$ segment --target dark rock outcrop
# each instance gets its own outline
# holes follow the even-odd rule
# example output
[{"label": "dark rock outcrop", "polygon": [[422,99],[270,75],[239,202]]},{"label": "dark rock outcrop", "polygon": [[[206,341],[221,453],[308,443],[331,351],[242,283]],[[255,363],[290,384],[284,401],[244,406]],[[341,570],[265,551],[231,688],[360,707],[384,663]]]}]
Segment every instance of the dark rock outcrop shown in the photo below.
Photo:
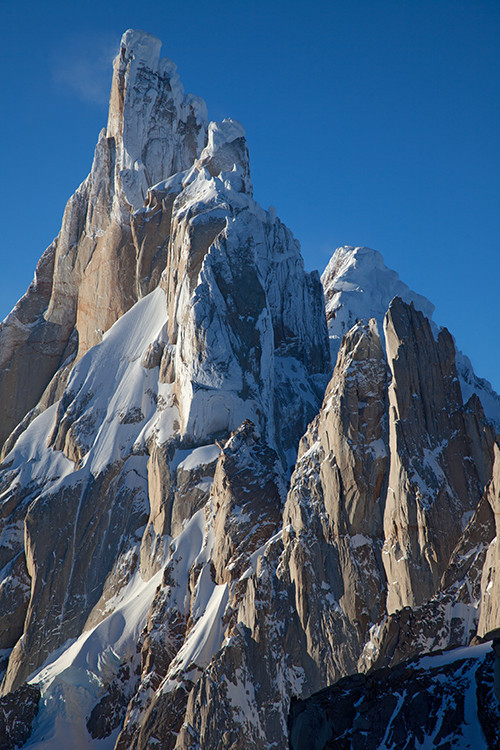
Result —
[{"label": "dark rock outcrop", "polygon": [[4,750],[11,750],[22,747],[30,737],[34,721],[39,711],[40,691],[39,687],[25,683],[13,692],[0,697],[0,747]]},{"label": "dark rock outcrop", "polygon": [[500,711],[493,690],[495,656],[491,649],[475,648],[429,656],[415,661],[405,662],[393,668],[349,676],[304,701],[293,701],[289,717],[290,750],[346,750],[351,749],[376,750],[382,747],[404,750],[420,746],[428,747],[470,748],[484,743],[483,736],[487,741],[487,747],[493,750],[499,747],[500,729]]}]

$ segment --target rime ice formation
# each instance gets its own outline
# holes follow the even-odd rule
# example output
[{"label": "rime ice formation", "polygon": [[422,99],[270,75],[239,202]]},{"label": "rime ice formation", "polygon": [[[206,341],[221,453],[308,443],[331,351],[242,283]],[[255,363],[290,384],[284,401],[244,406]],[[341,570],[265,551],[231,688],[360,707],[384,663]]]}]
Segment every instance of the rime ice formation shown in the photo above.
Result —
[{"label": "rime ice formation", "polygon": [[[342,731],[357,742],[358,712],[370,718],[376,742],[398,737],[409,712],[397,682],[408,677],[408,700],[424,702],[419,685],[446,684],[445,701],[433,704],[428,718],[412,713],[411,731],[420,744],[435,738],[440,717],[474,733],[478,742],[497,721],[493,661],[485,646],[468,649],[470,641],[491,640],[500,624],[498,569],[499,447],[492,420],[500,420],[499,397],[475,375],[448,332],[431,321],[433,305],[407,287],[374,250],[347,247],[337,250],[323,275],[305,273],[299,246],[289,229],[254,200],[245,128],[233,119],[207,124],[204,102],[184,93],[172,61],[160,59],[160,41],[145,32],[127,31],[115,61],[107,130],[100,135],[91,172],[67,205],[60,234],[41,259],[32,286],[0,328],[1,462],[0,469],[0,651],[4,673],[0,701],[0,743],[36,748],[261,748],[306,747],[309,712],[322,718],[314,739],[318,749],[335,736],[338,716],[354,718]],[[476,683],[481,713],[459,709]],[[426,652],[461,647],[459,656],[423,657]],[[307,698],[340,680],[330,692]]]},{"label": "rime ice formation", "polygon": [[434,311],[434,305],[424,297],[413,292],[399,277],[397,273],[386,266],[380,253],[369,248],[345,246],[337,249],[333,255],[322,275],[322,282],[325,290],[326,312],[333,354],[336,356],[343,337],[358,321],[372,318],[376,319],[380,333],[382,334],[384,317],[392,299],[397,296],[409,303],[413,302],[416,309],[422,311],[427,318],[431,318]]}]

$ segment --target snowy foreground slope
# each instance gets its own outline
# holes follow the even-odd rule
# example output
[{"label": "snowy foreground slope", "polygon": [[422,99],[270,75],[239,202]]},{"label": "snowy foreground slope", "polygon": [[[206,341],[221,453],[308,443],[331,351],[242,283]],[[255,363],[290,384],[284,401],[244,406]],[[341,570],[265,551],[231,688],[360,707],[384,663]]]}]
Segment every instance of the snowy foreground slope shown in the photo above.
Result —
[{"label": "snowy foreground slope", "polygon": [[[373,249],[346,247],[336,251],[322,278],[305,272],[299,246],[288,228],[254,201],[244,128],[234,120],[207,124],[205,103],[183,91],[173,62],[160,59],[160,41],[145,32],[127,31],[115,62],[108,125],[100,136],[91,173],[67,204],[60,234],[41,259],[31,288],[0,327],[1,462],[0,471],[0,652],[4,670],[0,703],[0,746],[35,748],[279,748],[312,746],[308,737],[301,701],[341,680],[328,696],[329,713],[314,742],[352,741],[358,719],[338,733],[331,718],[373,699],[373,685],[393,709],[386,722],[374,704],[363,714],[362,747],[415,747],[397,740],[407,723],[404,699],[394,674],[416,669],[417,681],[445,683],[464,711],[452,714],[460,747],[487,746],[496,733],[499,686],[493,685],[495,629],[500,627],[499,532],[500,495],[499,398],[456,349],[451,335],[431,321],[433,305],[406,287]],[[459,648],[449,663],[468,657],[458,679],[452,666],[435,679],[435,661],[423,653]],[[423,718],[411,725],[416,743],[432,742],[438,724]],[[488,665],[487,700],[471,687],[484,666]]]}]

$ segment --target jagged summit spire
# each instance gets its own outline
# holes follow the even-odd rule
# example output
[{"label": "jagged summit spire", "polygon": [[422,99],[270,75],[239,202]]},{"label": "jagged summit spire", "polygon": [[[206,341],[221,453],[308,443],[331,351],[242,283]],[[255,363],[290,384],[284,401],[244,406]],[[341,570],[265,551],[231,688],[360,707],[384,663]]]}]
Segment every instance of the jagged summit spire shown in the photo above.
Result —
[{"label": "jagged summit spire", "polygon": [[124,199],[134,210],[142,207],[148,188],[173,174],[189,167],[201,151],[206,141],[207,116],[206,105],[201,98],[185,93],[179,78],[176,65],[169,58],[160,58],[161,42],[158,38],[144,31],[128,30],[123,35],[118,55],[115,59],[106,137],[115,139],[117,150],[116,164]]},{"label": "jagged summit spire", "polygon": [[[204,101],[183,91],[174,62],[160,58],[161,41],[144,31],[128,30],[123,36],[119,52],[115,60],[107,129],[102,130],[96,147],[91,171],[67,204],[60,233],[43,257],[38,269],[36,282],[0,327],[0,445],[35,405],[64,362],[72,357],[80,357],[101,339],[103,333],[138,299],[138,288],[147,287],[152,273],[153,257],[149,257],[142,247],[135,246],[131,228],[131,212],[142,208],[149,187],[191,167],[199,157],[207,142],[207,115]],[[46,358],[37,368],[26,367],[32,359],[32,346],[41,346]],[[154,255],[158,273],[165,255],[159,252],[157,238]]]}]

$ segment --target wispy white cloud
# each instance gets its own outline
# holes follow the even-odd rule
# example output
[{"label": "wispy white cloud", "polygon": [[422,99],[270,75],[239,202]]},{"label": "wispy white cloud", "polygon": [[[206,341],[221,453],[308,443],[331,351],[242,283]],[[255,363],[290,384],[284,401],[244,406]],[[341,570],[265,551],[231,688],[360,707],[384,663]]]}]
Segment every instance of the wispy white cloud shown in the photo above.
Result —
[{"label": "wispy white cloud", "polygon": [[106,105],[109,99],[112,74],[112,61],[118,50],[120,40],[113,35],[100,32],[92,35],[83,35],[75,34],[67,37],[54,47],[51,58],[51,67],[55,85],[64,89],[86,103],[98,105]]}]

